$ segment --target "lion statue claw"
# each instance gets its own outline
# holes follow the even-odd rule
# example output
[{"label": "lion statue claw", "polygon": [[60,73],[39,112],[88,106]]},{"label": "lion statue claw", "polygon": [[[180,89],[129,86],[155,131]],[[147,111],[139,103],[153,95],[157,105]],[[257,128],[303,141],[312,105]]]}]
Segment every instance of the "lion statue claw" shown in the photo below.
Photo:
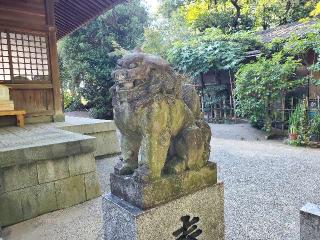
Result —
[{"label": "lion statue claw", "polygon": [[122,175],[132,175],[136,178],[143,181],[154,181],[168,174],[178,174],[185,171],[199,169],[206,165],[209,160],[211,132],[210,128],[204,120],[200,108],[200,100],[195,89],[192,85],[182,85],[182,78],[172,70],[168,62],[159,57],[147,54],[137,50],[119,59],[117,69],[112,73],[115,84],[111,89],[113,95],[114,117],[115,122],[121,134],[121,142],[122,160],[116,167],[116,173]]}]

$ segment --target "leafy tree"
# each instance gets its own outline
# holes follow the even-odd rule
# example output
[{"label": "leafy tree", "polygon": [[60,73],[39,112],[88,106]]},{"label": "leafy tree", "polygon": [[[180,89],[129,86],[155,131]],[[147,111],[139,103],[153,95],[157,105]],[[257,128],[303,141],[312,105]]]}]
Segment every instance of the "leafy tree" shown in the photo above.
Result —
[{"label": "leafy tree", "polygon": [[198,29],[202,31],[208,28],[214,27],[222,30],[227,33],[240,30],[247,30],[252,28],[253,22],[249,15],[249,11],[247,0],[217,0],[215,1],[195,1],[191,3],[184,6],[185,12],[185,16],[186,20],[193,28]]},{"label": "leafy tree", "polygon": [[224,34],[218,30],[213,31],[208,29],[205,33],[193,37],[188,41],[182,42],[178,42],[170,49],[168,57],[170,61],[178,71],[188,73],[193,76],[198,76],[203,73],[207,73],[211,70],[219,71],[220,70],[235,70],[240,63],[244,60],[246,51],[262,47],[252,34],[248,33],[240,32],[236,34]]},{"label": "leafy tree", "polygon": [[285,57],[280,53],[276,53],[270,60],[263,57],[259,58],[257,62],[243,65],[241,66],[236,75],[236,86],[235,91],[237,103],[237,111],[241,116],[250,118],[252,124],[257,126],[262,124],[263,128],[269,133],[271,130],[271,117],[273,113],[273,108],[275,103],[285,96],[287,92],[305,84],[304,79],[295,79],[295,73],[296,69],[301,63],[292,57]]},{"label": "leafy tree", "polygon": [[271,27],[286,24],[292,22],[298,21],[298,20],[303,18],[308,17],[309,13],[313,8],[317,2],[314,0],[308,0],[310,1],[303,0],[299,1],[289,0],[260,0],[256,2],[254,15],[256,27],[261,27],[265,30]]},{"label": "leafy tree", "polygon": [[144,42],[142,47],[145,52],[159,55],[167,59],[168,57],[168,52],[173,46],[175,42],[180,41],[188,41],[189,38],[194,35],[194,34],[186,24],[183,17],[181,11],[177,11],[172,14],[171,19],[161,19],[157,21],[151,26],[147,27],[144,34]]},{"label": "leafy tree", "polygon": [[219,28],[225,32],[233,32],[241,30],[249,30],[255,28],[261,28],[265,30],[272,27],[296,21],[308,17],[310,12],[312,16],[317,15],[316,0],[255,0],[251,1],[247,0],[218,0],[214,1],[202,0],[198,0],[185,4],[180,7],[184,9],[186,22],[190,24],[192,27],[201,31],[211,27]]},{"label": "leafy tree", "polygon": [[320,2],[318,2],[314,9],[310,12],[310,15],[316,17],[314,16],[319,16],[320,14]]},{"label": "leafy tree", "polygon": [[177,0],[162,0],[160,4],[159,11],[160,14],[167,18],[170,18],[175,11],[180,7],[184,5],[186,2],[190,2],[191,1]]},{"label": "leafy tree", "polygon": [[121,54],[121,48],[132,49],[142,43],[144,28],[147,23],[148,19],[146,10],[140,5],[140,1],[136,0],[119,6],[97,18],[84,27],[67,37],[59,43],[59,51],[62,69],[62,81],[64,87],[84,98],[88,101],[87,107],[91,109],[93,117],[107,119],[112,119],[112,114],[111,97],[109,93],[109,89],[113,84],[111,74],[116,65],[117,60]]}]

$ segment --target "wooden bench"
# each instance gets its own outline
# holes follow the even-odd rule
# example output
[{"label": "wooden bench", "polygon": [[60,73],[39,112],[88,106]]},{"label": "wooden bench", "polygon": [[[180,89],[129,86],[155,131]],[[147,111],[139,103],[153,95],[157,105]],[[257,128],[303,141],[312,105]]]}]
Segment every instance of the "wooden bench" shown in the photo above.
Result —
[{"label": "wooden bench", "polygon": [[0,111],[0,117],[3,116],[16,116],[17,121],[17,125],[20,127],[24,127],[25,125],[24,120],[24,116],[26,113],[26,111],[24,110],[12,110],[10,111]]}]

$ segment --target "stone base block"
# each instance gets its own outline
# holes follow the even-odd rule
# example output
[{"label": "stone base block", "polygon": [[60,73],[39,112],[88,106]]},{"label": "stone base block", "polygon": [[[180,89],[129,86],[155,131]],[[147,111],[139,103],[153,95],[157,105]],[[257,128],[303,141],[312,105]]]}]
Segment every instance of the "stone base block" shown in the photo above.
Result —
[{"label": "stone base block", "polygon": [[300,239],[303,240],[313,240],[320,239],[320,206],[315,205],[310,203],[307,203],[300,211]]},{"label": "stone base block", "polygon": [[148,210],[144,211],[113,195],[109,194],[103,196],[104,238],[106,240],[176,240],[181,239],[224,240],[224,201],[223,184],[219,183],[212,186]]},{"label": "stone base block", "polygon": [[40,161],[31,164],[17,165],[9,167],[0,168],[0,226],[6,226],[30,219],[46,213],[65,208],[90,200],[101,195],[100,188],[96,172],[95,158],[92,153],[85,153],[59,159]]},{"label": "stone base block", "polygon": [[213,185],[217,183],[217,168],[216,163],[209,162],[206,166],[196,171],[187,171],[178,175],[169,175],[155,182],[142,182],[135,179],[133,175],[125,176],[112,173],[110,178],[111,188],[111,193],[141,209],[145,210],[170,201],[191,193],[203,188]]}]

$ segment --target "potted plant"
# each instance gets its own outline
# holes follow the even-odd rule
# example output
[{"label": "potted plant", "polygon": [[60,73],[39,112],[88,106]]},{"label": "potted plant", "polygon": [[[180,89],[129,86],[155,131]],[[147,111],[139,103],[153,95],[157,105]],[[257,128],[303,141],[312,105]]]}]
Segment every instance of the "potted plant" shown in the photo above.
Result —
[{"label": "potted plant", "polygon": [[297,140],[298,136],[297,130],[297,126],[290,126],[289,136],[289,140],[293,140],[291,141]]},{"label": "potted plant", "polygon": [[298,136],[299,119],[300,111],[300,107],[299,104],[291,115],[289,119],[289,140],[293,141],[297,140]]}]

